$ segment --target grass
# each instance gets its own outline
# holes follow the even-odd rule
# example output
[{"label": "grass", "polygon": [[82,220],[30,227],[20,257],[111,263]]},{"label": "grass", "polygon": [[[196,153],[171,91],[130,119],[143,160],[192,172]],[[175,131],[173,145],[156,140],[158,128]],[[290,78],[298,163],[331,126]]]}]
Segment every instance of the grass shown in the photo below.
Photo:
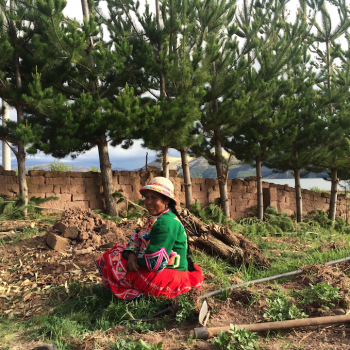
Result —
[{"label": "grass", "polygon": [[[139,320],[143,318],[149,319],[156,312],[165,308],[169,305],[169,301],[152,298],[144,298],[128,303],[116,299],[111,292],[105,290],[99,285],[85,285],[72,279],[69,283],[69,295],[65,294],[65,301],[50,298],[48,307],[51,311],[20,322],[15,316],[10,320],[7,315],[0,317],[0,342],[4,348],[18,339],[39,340],[45,343],[55,342],[60,350],[70,350],[75,339],[81,339],[86,335],[99,330],[103,331],[119,325],[127,327],[140,333],[163,330],[169,319],[167,318],[144,322]],[[343,258],[349,255],[350,241],[350,235],[340,233],[331,228],[327,229],[311,223],[298,225],[294,223],[295,231],[279,233],[275,235],[268,231],[262,223],[253,221],[248,225],[237,225],[237,230],[258,245],[270,262],[270,266],[266,268],[261,268],[250,265],[246,266],[235,267],[217,257],[212,257],[200,252],[193,253],[192,257],[195,263],[201,266],[204,274],[212,274],[212,279],[215,289],[226,288],[233,284],[232,279],[237,276],[244,281],[248,281],[292,271],[314,263],[318,264]],[[10,243],[14,245],[21,244],[20,240],[40,233],[37,228],[32,229],[25,229],[22,235],[14,238]],[[271,292],[271,298],[277,298],[282,294],[278,286],[287,279],[282,279],[270,283],[272,287]],[[342,242],[342,248],[325,251],[318,250],[319,246],[331,242]],[[136,341],[124,342],[118,340],[109,346],[116,349],[128,346],[133,349]],[[52,286],[48,293],[54,291],[50,295],[64,294],[64,287],[58,287]],[[18,255],[15,260],[10,262],[6,268],[14,272],[13,267],[22,256]],[[224,300],[231,294],[224,292],[214,298]],[[253,295],[249,308],[258,298]],[[290,347],[287,342],[286,348]]]}]

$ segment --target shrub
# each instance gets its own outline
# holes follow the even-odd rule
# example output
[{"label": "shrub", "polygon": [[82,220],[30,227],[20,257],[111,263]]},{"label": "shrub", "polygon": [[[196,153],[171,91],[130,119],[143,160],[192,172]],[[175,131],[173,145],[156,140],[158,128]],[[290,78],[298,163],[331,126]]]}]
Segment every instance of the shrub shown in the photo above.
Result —
[{"label": "shrub", "polygon": [[339,232],[343,232],[346,226],[346,223],[344,219],[340,218],[336,218],[334,224],[334,229],[338,231]]},{"label": "shrub", "polygon": [[267,300],[269,307],[263,315],[264,319],[275,321],[281,321],[291,319],[296,319],[309,317],[304,313],[294,304],[284,298],[278,298],[273,301],[267,298]]},{"label": "shrub", "polygon": [[334,303],[331,302],[341,299],[341,295],[339,294],[339,290],[337,287],[333,287],[330,283],[319,283],[315,285],[310,284],[310,288],[302,291],[301,293],[305,298],[303,302],[305,304],[317,303],[320,306],[327,310],[329,309],[329,306],[334,306]]}]

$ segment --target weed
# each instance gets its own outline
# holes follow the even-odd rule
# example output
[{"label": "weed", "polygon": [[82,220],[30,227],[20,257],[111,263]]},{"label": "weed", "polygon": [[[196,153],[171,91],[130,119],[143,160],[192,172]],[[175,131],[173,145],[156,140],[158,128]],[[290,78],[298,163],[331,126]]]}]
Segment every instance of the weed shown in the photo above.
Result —
[{"label": "weed", "polygon": [[216,337],[211,341],[214,346],[214,349],[221,350],[254,350],[255,346],[255,343],[258,338],[257,334],[247,331],[244,329],[240,329],[235,325],[230,324],[231,329],[227,332],[229,333],[220,332],[217,337]]},{"label": "weed", "polygon": [[275,300],[271,300],[267,298],[266,300],[270,306],[262,316],[267,320],[277,321],[281,321],[291,319],[298,319],[308,317],[305,313],[300,310],[297,306],[284,298],[276,298]]},{"label": "weed", "polygon": [[194,321],[196,320],[196,316],[193,303],[189,300],[186,294],[182,294],[179,296],[178,303],[178,308],[176,313],[176,317],[175,317],[177,322],[180,323],[186,320],[189,321]]},{"label": "weed", "polygon": [[114,344],[111,345],[110,349],[115,350],[159,350],[163,349],[162,345],[164,344],[161,342],[157,344],[152,344],[148,345],[147,343],[142,340],[137,341],[137,342],[132,339],[126,338],[121,338],[117,340],[116,340]]},{"label": "weed", "polygon": [[304,297],[303,303],[306,304],[316,303],[320,306],[327,310],[329,309],[329,306],[334,306],[334,303],[331,302],[341,299],[341,297],[339,293],[339,289],[337,287],[333,287],[330,283],[319,283],[315,285],[310,284],[310,288],[302,291],[301,293]]}]

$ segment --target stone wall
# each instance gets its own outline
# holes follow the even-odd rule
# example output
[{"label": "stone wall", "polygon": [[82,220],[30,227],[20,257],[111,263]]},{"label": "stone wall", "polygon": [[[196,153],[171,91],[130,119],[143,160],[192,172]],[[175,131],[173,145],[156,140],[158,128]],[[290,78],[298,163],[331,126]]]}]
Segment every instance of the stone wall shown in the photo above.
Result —
[{"label": "stone wall", "polygon": [[[53,208],[65,209],[77,206],[94,209],[103,209],[104,205],[102,185],[100,174],[93,172],[62,172],[38,170],[30,170],[27,178],[29,197],[33,196],[46,198],[52,196],[60,198],[46,203],[42,206]],[[235,179],[228,180],[228,187],[231,215],[234,220],[250,216],[255,213],[257,202],[257,190],[255,178],[246,178],[245,180]],[[121,191],[129,200],[142,199],[139,189],[146,184],[155,176],[161,175],[156,171],[147,172],[143,171],[113,171],[113,178],[116,190]],[[294,214],[296,202],[294,188],[284,185],[279,185],[263,182],[264,206],[275,205],[278,211],[285,211],[290,215]],[[193,199],[201,202],[203,206],[207,206],[220,196],[218,183],[217,179],[192,178],[193,188]],[[307,190],[302,190],[303,204],[303,212],[308,212],[314,209],[320,209],[325,211],[329,208],[330,194],[326,193],[318,193]],[[13,195],[19,193],[18,184],[18,179],[14,171],[6,171],[0,166],[0,194]],[[182,178],[178,178],[176,171],[170,171],[170,177],[174,184],[176,196],[181,202],[185,202],[185,191]],[[344,196],[339,195],[337,206],[337,215],[345,218],[346,206]]]}]

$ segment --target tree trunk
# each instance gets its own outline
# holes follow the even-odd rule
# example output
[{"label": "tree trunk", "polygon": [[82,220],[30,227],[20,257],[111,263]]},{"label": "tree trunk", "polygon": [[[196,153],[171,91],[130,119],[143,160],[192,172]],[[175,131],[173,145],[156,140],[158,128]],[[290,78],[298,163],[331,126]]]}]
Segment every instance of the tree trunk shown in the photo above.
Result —
[{"label": "tree trunk", "polygon": [[98,146],[99,156],[101,173],[103,189],[107,214],[111,216],[118,216],[117,208],[117,204],[115,199],[112,195],[114,192],[114,186],[111,166],[108,149],[108,145],[105,134],[99,139]]},{"label": "tree trunk", "polygon": [[[26,181],[25,166],[25,161],[26,155],[25,148],[22,142],[18,142],[18,150],[16,156],[17,157],[19,190],[20,194],[24,198],[24,203],[27,207],[28,201],[28,189]],[[22,83],[19,62],[19,56],[16,50],[14,54],[15,76],[16,86],[16,90],[20,90],[22,87]],[[24,117],[23,107],[20,103],[16,108],[17,114],[17,123],[23,123]],[[24,216],[27,216],[27,208],[23,210]]]},{"label": "tree trunk", "polygon": [[[7,143],[4,140],[2,143],[2,165],[4,168],[4,170],[11,170],[11,150]],[[3,121],[2,123],[4,127],[6,123],[6,120],[9,120],[9,106],[7,102],[3,100],[2,101],[2,105],[4,113],[3,114]]]},{"label": "tree trunk", "polygon": [[257,186],[257,203],[258,201],[257,215],[259,219],[259,220],[263,220],[263,195],[262,184],[261,165],[261,160],[260,156],[256,156],[256,166]]},{"label": "tree trunk", "polygon": [[188,161],[187,150],[183,149],[181,151],[180,149],[181,156],[183,173],[185,190],[186,208],[191,209],[192,199],[192,188],[191,179]]},{"label": "tree trunk", "polygon": [[334,222],[336,214],[337,196],[337,188],[339,180],[337,177],[337,169],[331,168],[331,197],[329,211],[329,219],[333,220]]},{"label": "tree trunk", "polygon": [[302,222],[302,198],[300,180],[300,170],[298,169],[294,169],[295,188],[296,202],[296,210],[297,208],[296,216],[297,222]]},{"label": "tree trunk", "polygon": [[227,187],[227,176],[224,174],[222,158],[222,147],[221,142],[218,136],[216,134],[216,145],[215,154],[216,162],[215,160],[216,166],[217,175],[219,186],[220,194],[221,206],[223,210],[224,215],[230,218],[230,212],[228,196]]},{"label": "tree trunk", "polygon": [[166,146],[162,147],[162,157],[163,165],[162,163],[163,171],[163,176],[169,179],[169,167],[168,156],[168,152],[169,146]]}]

